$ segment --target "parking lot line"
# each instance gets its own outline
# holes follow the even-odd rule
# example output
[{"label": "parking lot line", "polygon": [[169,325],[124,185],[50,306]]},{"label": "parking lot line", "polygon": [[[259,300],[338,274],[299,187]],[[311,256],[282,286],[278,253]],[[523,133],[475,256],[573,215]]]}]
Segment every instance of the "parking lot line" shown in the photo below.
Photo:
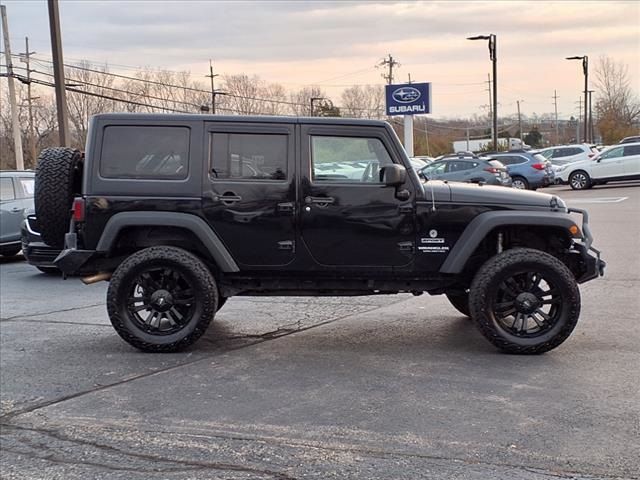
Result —
[{"label": "parking lot line", "polygon": [[567,203],[582,203],[586,204],[593,203],[619,203],[624,201],[628,199],[628,197],[600,197],[585,199],[567,199]]}]

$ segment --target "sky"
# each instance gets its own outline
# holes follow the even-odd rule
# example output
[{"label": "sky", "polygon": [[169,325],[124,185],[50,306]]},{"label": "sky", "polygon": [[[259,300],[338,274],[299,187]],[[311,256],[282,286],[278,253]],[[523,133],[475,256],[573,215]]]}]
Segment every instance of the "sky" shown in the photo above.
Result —
[{"label": "sky", "polygon": [[[566,56],[589,55],[591,80],[599,56],[606,55],[626,65],[634,92],[640,91],[640,1],[448,1],[444,2],[340,1],[125,1],[59,1],[65,62],[87,60],[109,65],[110,71],[127,74],[140,67],[190,71],[194,79],[204,81],[212,58],[216,73],[257,75],[269,82],[279,83],[291,90],[317,84],[339,105],[339,92],[352,85],[384,84],[383,70],[375,66],[389,53],[401,64],[395,71],[395,84],[408,80],[432,83],[433,118],[460,117],[486,114],[482,107],[488,104],[487,75],[492,71],[486,41],[466,41],[468,35],[497,34],[499,114],[515,114],[518,100],[524,114],[552,113],[554,89],[558,97],[558,109],[561,119],[577,114],[577,102],[585,82],[580,62],[564,60]],[[45,0],[0,0],[7,8],[13,53],[24,52],[24,37],[28,35],[31,49],[38,58],[51,59],[47,4]]]}]

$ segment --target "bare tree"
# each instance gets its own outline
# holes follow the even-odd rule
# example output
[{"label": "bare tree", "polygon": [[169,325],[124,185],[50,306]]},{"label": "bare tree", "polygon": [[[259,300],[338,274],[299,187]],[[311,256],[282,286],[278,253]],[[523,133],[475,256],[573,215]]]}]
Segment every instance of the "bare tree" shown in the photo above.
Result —
[{"label": "bare tree", "polygon": [[328,99],[327,95],[323,90],[318,87],[304,87],[304,88],[289,94],[290,103],[289,107],[292,114],[298,116],[311,116],[311,98],[319,98]]},{"label": "bare tree", "polygon": [[341,110],[343,115],[358,118],[381,118],[384,112],[384,87],[376,85],[369,85],[363,86],[355,85],[344,90],[341,96]]},{"label": "bare tree", "polygon": [[75,88],[83,92],[68,92],[67,99],[67,105],[70,121],[73,126],[75,135],[73,142],[75,147],[84,148],[88,129],[89,118],[96,114],[107,112],[114,110],[114,101],[105,97],[113,97],[114,77],[108,75],[108,66],[99,69],[102,73],[95,73],[88,62],[84,62],[80,65],[83,69],[69,69],[64,73],[68,83],[76,84]]},{"label": "bare tree", "polygon": [[226,93],[225,98],[225,106],[238,114],[243,115],[262,114],[263,102],[259,99],[263,89],[263,81],[257,76],[250,77],[245,74],[239,74],[235,75],[223,75],[223,89]]},{"label": "bare tree", "polygon": [[605,144],[615,143],[625,136],[638,133],[638,122],[640,118],[640,103],[636,93],[632,90],[628,74],[628,66],[607,56],[600,56],[595,67],[596,91],[598,98],[595,104],[595,111],[597,119],[597,127]]}]

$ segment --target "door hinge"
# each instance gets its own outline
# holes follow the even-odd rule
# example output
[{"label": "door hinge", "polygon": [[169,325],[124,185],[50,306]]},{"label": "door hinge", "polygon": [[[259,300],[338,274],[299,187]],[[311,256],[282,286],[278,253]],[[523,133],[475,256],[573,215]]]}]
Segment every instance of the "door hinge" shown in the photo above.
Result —
[{"label": "door hinge", "polygon": [[294,204],[291,202],[285,202],[283,203],[278,203],[277,208],[278,212],[283,213],[293,213],[294,211]]},{"label": "door hinge", "polygon": [[408,241],[404,242],[399,242],[398,245],[399,250],[403,252],[409,252],[413,253],[414,251],[414,242]]},{"label": "door hinge", "polygon": [[295,253],[295,242],[290,240],[286,240],[288,241],[279,241],[278,244],[278,250],[290,250]]}]

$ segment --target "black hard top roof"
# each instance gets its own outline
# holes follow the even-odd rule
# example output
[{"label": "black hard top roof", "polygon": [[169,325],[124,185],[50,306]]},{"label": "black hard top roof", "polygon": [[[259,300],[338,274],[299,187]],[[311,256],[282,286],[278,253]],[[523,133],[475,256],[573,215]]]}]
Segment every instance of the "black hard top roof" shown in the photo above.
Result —
[{"label": "black hard top roof", "polygon": [[225,115],[189,114],[161,113],[108,113],[95,115],[93,118],[97,120],[108,120],[165,121],[197,121],[220,122],[263,123],[296,124],[313,124],[336,125],[367,126],[390,126],[387,122],[379,120],[360,119],[339,117],[307,117],[285,116],[259,116]]}]

